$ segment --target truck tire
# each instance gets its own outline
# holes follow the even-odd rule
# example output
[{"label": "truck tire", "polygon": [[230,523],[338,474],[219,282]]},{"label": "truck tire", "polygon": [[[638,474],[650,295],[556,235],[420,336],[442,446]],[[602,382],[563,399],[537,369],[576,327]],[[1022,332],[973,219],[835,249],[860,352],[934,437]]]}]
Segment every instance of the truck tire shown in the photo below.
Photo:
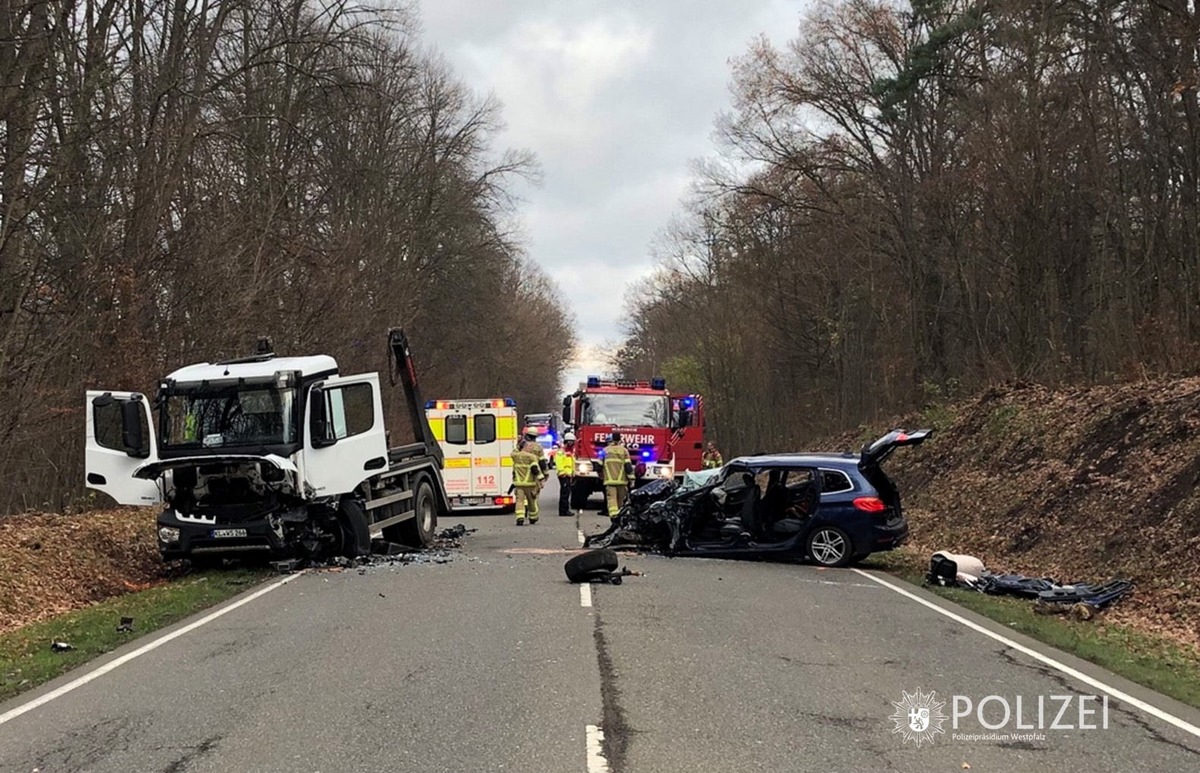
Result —
[{"label": "truck tire", "polygon": [[365,511],[360,503],[351,499],[343,499],[339,506],[337,520],[342,532],[341,554],[347,558],[355,558],[369,554],[371,544],[369,527]]},{"label": "truck tire", "polygon": [[602,548],[584,553],[573,557],[565,563],[564,570],[569,581],[575,583],[586,582],[589,576],[598,572],[610,572],[617,569],[619,561],[615,552],[606,548]]},{"label": "truck tire", "polygon": [[570,502],[572,510],[580,511],[585,510],[590,493],[590,489],[585,485],[576,484],[572,488],[570,496]]},{"label": "truck tire", "polygon": [[437,525],[437,502],[434,489],[427,479],[421,479],[417,486],[414,501],[415,517],[396,526],[396,533],[401,543],[417,548],[428,547],[434,541]]}]

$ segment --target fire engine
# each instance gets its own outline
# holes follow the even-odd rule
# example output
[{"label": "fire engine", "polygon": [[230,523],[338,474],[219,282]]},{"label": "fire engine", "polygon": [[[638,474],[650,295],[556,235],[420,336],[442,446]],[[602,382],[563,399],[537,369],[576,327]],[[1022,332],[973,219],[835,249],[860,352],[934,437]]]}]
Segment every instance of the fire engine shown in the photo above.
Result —
[{"label": "fire engine", "polygon": [[579,510],[584,508],[590,495],[602,489],[604,447],[610,434],[619,431],[634,463],[639,485],[647,479],[681,477],[686,470],[701,470],[703,450],[703,401],[699,395],[671,395],[662,377],[646,381],[628,380],[606,380],[592,375],[563,401],[563,422],[575,428],[576,475],[572,490],[572,509]]}]

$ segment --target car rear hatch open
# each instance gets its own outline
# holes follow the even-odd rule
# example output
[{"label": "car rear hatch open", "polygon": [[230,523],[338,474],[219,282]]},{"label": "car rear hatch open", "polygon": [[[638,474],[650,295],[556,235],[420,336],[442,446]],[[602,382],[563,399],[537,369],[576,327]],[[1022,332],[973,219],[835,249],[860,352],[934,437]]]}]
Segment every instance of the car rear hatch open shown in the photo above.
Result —
[{"label": "car rear hatch open", "polygon": [[899,447],[918,445],[923,442],[934,432],[931,428],[911,431],[896,429],[863,447],[858,465],[863,474],[876,489],[887,508],[886,517],[888,521],[898,520],[902,513],[899,493],[895,485],[882,469],[882,462],[886,459]]}]

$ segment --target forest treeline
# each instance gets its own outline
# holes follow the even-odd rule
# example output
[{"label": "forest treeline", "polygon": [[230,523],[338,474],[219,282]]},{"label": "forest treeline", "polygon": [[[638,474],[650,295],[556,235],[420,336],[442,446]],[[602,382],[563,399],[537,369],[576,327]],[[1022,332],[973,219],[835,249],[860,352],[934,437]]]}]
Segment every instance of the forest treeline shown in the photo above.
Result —
[{"label": "forest treeline", "polygon": [[515,231],[514,183],[538,173],[532,155],[493,148],[501,117],[498,103],[474,95],[419,38],[413,10],[326,0],[18,0],[0,5],[0,454],[0,512],[67,507],[81,493],[85,387],[152,391],[160,376],[186,363],[251,353],[258,335],[270,336],[280,354],[329,353],[346,372],[387,369],[386,329],[407,326],[427,397],[512,395],[522,405],[553,406],[560,376],[573,351],[573,323],[553,283],[524,255]]},{"label": "forest treeline", "polygon": [[971,392],[998,380],[1025,379],[1054,384],[1100,382],[1195,371],[1200,367],[1200,112],[1197,101],[1200,5],[1178,0],[834,0],[818,4],[783,48],[759,40],[733,66],[731,110],[717,122],[718,152],[697,167],[695,195],[658,245],[658,273],[629,300],[629,332],[614,367],[628,374],[661,373],[680,388],[704,391],[717,438],[734,454],[803,445],[817,436]]}]

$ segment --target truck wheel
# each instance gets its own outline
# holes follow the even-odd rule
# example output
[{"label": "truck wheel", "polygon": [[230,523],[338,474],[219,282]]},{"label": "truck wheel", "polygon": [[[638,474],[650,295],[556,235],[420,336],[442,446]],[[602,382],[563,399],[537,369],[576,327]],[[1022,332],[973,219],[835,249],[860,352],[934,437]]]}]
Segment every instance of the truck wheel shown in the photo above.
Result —
[{"label": "truck wheel", "polygon": [[590,492],[586,486],[577,485],[571,489],[570,499],[571,509],[578,511],[582,511],[586,507]]},{"label": "truck wheel", "polygon": [[349,499],[344,499],[339,506],[337,520],[342,532],[341,555],[351,559],[370,554],[370,533],[365,511],[359,502]]},{"label": "truck wheel", "polygon": [[397,535],[402,543],[412,547],[421,548],[427,547],[434,540],[437,524],[437,503],[433,488],[427,480],[421,480],[417,487],[414,499],[415,518],[408,520],[397,525]]}]

